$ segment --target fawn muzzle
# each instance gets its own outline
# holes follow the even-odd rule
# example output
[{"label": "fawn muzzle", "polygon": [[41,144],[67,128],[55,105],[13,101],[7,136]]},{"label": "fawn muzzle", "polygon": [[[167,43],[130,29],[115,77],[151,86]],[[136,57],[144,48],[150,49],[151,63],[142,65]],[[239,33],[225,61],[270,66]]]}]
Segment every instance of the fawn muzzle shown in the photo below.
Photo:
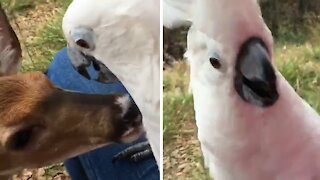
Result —
[{"label": "fawn muzzle", "polygon": [[[141,113],[138,108],[128,95],[112,94],[87,94],[62,90],[53,86],[48,80],[45,75],[38,73],[28,73],[0,78],[0,102],[5,102],[0,105],[0,162],[7,162],[0,165],[0,174],[9,170],[19,168],[33,168],[63,160],[100,147],[112,143],[123,142],[125,143],[134,141],[143,133]],[[10,87],[10,90],[5,91],[1,91],[1,87]]]}]

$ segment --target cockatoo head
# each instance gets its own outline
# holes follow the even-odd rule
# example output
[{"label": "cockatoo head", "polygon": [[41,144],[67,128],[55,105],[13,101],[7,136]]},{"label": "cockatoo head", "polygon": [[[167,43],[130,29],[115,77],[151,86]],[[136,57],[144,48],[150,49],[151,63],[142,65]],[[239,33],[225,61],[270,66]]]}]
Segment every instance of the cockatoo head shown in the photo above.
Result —
[{"label": "cockatoo head", "polygon": [[106,66],[115,73],[121,81],[127,78],[129,70],[132,71],[144,68],[146,63],[151,63],[142,60],[152,59],[155,53],[159,51],[159,36],[160,32],[159,25],[159,8],[155,9],[157,1],[147,1],[142,7],[138,1],[112,0],[96,0],[92,1],[88,0],[74,0],[71,4],[65,14],[63,20],[63,30],[68,43],[69,54],[74,67],[83,75],[88,78],[90,77],[84,68],[92,63],[99,64],[95,66],[97,70],[106,69],[102,65]]},{"label": "cockatoo head", "polygon": [[[99,36],[97,31],[101,30],[105,26],[109,26],[103,22],[105,21],[109,21],[112,16],[108,13],[108,9],[104,8],[106,2],[102,1],[98,2],[99,1],[78,0],[74,0],[70,5],[67,10],[64,16],[62,25],[65,37],[67,41],[68,45],[68,53],[71,61],[73,65],[80,74],[89,79],[92,79],[87,71],[86,67],[90,66],[92,63],[97,71],[103,71],[111,73],[107,67],[100,61],[94,56],[94,51],[95,53],[97,45],[99,39],[103,39],[103,34]],[[104,21],[102,20],[104,17]]]},{"label": "cockatoo head", "polygon": [[204,87],[210,88],[213,86],[221,86],[221,88],[225,88],[224,84],[229,84],[232,90],[245,101],[251,104],[262,107],[273,105],[278,99],[278,94],[276,84],[276,73],[272,63],[272,35],[262,19],[260,9],[256,0],[242,0],[244,1],[230,0],[221,1],[213,0],[206,0],[197,2],[195,15],[193,19],[193,27],[190,29],[188,37],[188,50],[186,54],[191,60],[191,75],[198,79]]}]

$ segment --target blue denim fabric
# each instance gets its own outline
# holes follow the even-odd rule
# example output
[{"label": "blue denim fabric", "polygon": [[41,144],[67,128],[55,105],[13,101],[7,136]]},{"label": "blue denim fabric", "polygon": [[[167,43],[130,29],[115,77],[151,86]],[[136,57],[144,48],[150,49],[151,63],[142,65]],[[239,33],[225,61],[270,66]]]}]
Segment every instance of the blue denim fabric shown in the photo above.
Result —
[{"label": "blue denim fabric", "polygon": [[[93,151],[68,160],[64,163],[69,173],[73,180],[156,180],[160,179],[159,171],[155,159],[150,159],[136,163],[125,161],[119,161],[112,165],[112,159],[114,155],[130,146],[129,144],[114,144]],[[87,93],[98,94],[104,94],[116,92],[119,93],[128,93],[121,83],[113,83],[105,84],[97,82],[93,80],[88,80],[80,75],[73,67],[67,54],[66,47],[56,54],[46,74],[51,81],[57,86],[65,89]],[[93,67],[89,67],[88,71],[92,78],[98,76]],[[145,137],[141,137],[137,142],[145,141]]]}]

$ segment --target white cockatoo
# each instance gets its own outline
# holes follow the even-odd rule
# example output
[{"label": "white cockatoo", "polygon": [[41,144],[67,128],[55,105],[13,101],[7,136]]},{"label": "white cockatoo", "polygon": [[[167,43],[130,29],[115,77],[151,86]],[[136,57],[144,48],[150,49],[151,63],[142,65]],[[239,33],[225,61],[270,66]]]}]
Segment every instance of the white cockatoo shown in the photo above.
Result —
[{"label": "white cockatoo", "polygon": [[198,137],[200,142],[205,164],[210,170],[210,174],[216,180],[320,180],[320,117],[294,90],[274,66],[273,59],[273,40],[272,35],[262,18],[260,8],[256,0],[194,0],[188,3],[189,7],[181,0],[164,0],[164,8],[169,5],[171,11],[164,11],[164,23],[169,27],[177,23],[192,22],[192,26],[189,31],[187,39],[188,48],[186,54],[190,61],[192,86],[194,98],[194,105],[198,130]]},{"label": "white cockatoo", "polygon": [[74,0],[70,5],[65,14],[63,20],[63,30],[68,43],[69,54],[74,65],[82,75],[89,77],[84,67],[88,66],[92,62],[98,63],[97,70],[106,70],[100,64],[107,66],[117,77],[124,85],[135,101],[142,113],[144,127],[154,155],[159,167],[160,157],[160,59],[160,4],[159,0],[90,0]]}]

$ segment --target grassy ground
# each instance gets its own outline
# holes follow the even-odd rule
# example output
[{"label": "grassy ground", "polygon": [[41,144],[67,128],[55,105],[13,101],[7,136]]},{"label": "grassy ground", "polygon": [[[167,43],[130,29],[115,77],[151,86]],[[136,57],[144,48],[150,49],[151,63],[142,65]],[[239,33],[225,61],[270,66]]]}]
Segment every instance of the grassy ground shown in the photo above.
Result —
[{"label": "grassy ground", "polygon": [[[188,94],[188,79],[189,73],[187,63],[177,63],[173,68],[164,72],[164,159],[164,179],[179,179],[183,180],[187,179],[202,180],[210,179],[205,168],[203,166],[199,145],[197,138],[197,129],[195,124],[194,115],[192,95]],[[299,94],[319,112],[320,112],[320,83],[320,27],[314,24],[308,33],[302,32],[297,35],[290,32],[283,32],[282,38],[276,40],[275,51],[275,58],[277,67]]]},{"label": "grassy ground", "polygon": [[[1,0],[1,2],[8,14],[11,24],[19,38],[23,51],[23,66],[21,71],[41,71],[45,70],[52,59],[53,55],[61,48],[67,46],[61,30],[61,22],[64,12],[71,0]],[[53,179],[59,180],[60,179],[70,179],[64,169],[63,164],[57,164],[43,168],[31,170],[26,170],[19,174],[14,176],[14,179],[42,180]]]},{"label": "grassy ground", "polygon": [[53,56],[58,50],[66,45],[61,28],[61,20],[66,9],[71,0],[17,0],[13,1],[9,0],[4,0],[3,4],[8,13],[12,25],[20,40],[23,50],[23,71],[45,70]]}]

